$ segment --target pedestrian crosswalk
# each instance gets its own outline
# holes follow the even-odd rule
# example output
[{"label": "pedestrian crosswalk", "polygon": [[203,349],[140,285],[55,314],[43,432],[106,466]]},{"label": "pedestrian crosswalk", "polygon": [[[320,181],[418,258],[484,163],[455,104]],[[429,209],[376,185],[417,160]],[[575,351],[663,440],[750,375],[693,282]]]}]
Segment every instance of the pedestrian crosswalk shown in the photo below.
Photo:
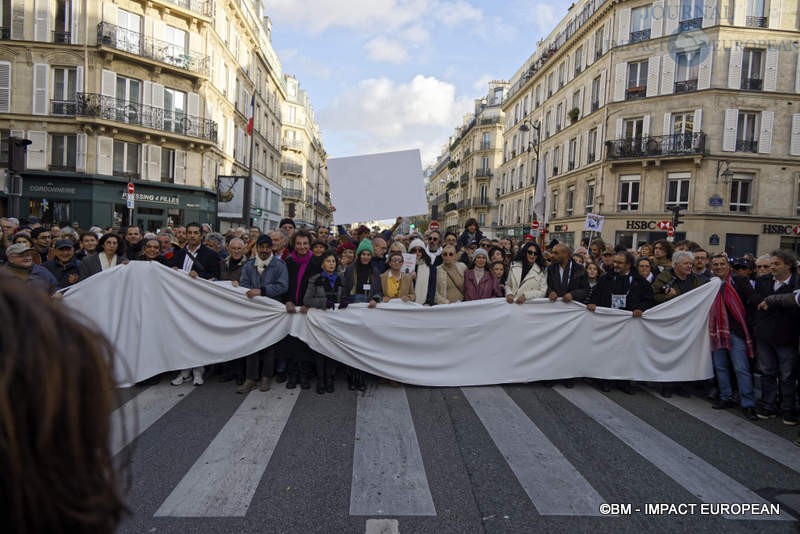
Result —
[{"label": "pedestrian crosswalk", "polygon": [[[275,387],[268,392],[256,391],[237,397],[230,388],[210,383],[201,388],[157,384],[145,389],[113,413],[112,450],[129,452],[133,482],[128,503],[133,513],[130,531],[146,529],[151,522],[173,518],[249,518],[267,514],[289,514],[320,507],[340,517],[375,517],[432,519],[472,508],[487,516],[485,495],[508,494],[508,502],[529,503],[513,511],[526,517],[581,517],[588,521],[606,521],[602,505],[609,502],[653,503],[670,496],[675,502],[772,504],[764,488],[783,488],[787,493],[800,492],[800,452],[789,439],[732,413],[710,410],[707,402],[697,398],[660,399],[643,393],[634,397],[602,393],[582,383],[573,389],[532,385],[450,388],[439,389],[372,385],[364,394],[339,391],[332,396]],[[719,452],[735,445],[747,451],[747,463],[736,469]],[[677,416],[691,419],[692,432],[706,434],[702,440],[660,422]],[[779,515],[725,516],[731,519],[764,519],[791,523],[796,512],[783,506]],[[656,414],[646,420],[624,406],[633,401]],[[622,477],[626,467],[638,471],[621,487],[608,477]],[[446,457],[453,465],[438,465]]]}]

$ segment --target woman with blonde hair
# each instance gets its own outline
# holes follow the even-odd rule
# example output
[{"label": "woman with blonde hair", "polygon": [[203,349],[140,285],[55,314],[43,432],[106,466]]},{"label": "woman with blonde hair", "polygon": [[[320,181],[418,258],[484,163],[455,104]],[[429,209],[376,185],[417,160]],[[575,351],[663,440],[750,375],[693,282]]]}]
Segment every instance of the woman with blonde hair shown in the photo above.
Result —
[{"label": "woman with blonde hair", "polygon": [[442,250],[441,256],[444,262],[437,269],[436,304],[447,304],[464,301],[464,274],[467,269],[467,266],[456,260],[456,250],[454,246],[450,245],[446,245]]}]

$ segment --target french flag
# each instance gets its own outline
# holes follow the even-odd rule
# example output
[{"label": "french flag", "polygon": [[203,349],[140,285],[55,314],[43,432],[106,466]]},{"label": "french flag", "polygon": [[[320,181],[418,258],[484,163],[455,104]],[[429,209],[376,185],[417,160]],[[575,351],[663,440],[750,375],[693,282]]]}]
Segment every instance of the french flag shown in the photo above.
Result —
[{"label": "french flag", "polygon": [[251,100],[251,104],[250,108],[249,117],[246,130],[248,136],[252,135],[254,119],[254,111],[255,93],[252,94]]}]

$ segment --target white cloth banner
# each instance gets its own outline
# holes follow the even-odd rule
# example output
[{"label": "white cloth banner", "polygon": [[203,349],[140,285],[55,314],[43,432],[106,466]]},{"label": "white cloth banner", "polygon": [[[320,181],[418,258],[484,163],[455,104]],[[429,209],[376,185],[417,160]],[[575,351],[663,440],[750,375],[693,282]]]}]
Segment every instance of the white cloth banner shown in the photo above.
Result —
[{"label": "white cloth banner", "polygon": [[367,309],[365,305],[353,305],[343,310],[288,314],[282,304],[264,297],[246,298],[244,289],[194,278],[152,262],[136,262],[103,271],[68,290],[63,301],[108,337],[116,349],[116,375],[121,385],[133,384],[163,372],[223,362],[254,353],[291,334],[305,341],[314,349],[345,364],[404,383],[431,386],[469,386],[576,377],[654,381],[686,381],[706,379],[713,375],[707,321],[708,312],[720,282],[715,278],[710,283],[645,312],[642,318],[633,319],[630,312],[601,308],[592,314],[581,304],[541,299],[521,305],[494,299],[431,307],[397,301],[378,305],[378,309]]}]

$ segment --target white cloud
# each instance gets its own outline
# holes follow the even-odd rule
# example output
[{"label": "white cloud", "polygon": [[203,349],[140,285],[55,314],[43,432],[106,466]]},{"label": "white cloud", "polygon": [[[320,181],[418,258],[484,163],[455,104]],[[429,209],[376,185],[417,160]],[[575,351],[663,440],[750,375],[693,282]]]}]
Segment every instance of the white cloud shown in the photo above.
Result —
[{"label": "white cloud", "polygon": [[372,39],[365,44],[368,58],[373,61],[395,63],[405,63],[409,58],[406,48],[398,41],[389,39],[383,36],[379,36]]},{"label": "white cloud", "polygon": [[325,133],[326,146],[336,147],[330,154],[334,157],[420,147],[424,162],[430,162],[438,155],[442,142],[461,121],[463,114],[470,110],[473,101],[469,98],[458,98],[453,85],[433,77],[418,75],[406,83],[397,83],[386,78],[375,78],[363,80],[350,90],[334,99],[331,105],[319,111],[318,116],[321,127]]},{"label": "white cloud", "polygon": [[297,0],[265,0],[265,13],[277,22],[314,33],[320,33],[329,28],[338,27],[361,30],[377,31],[389,31],[397,29],[421,19],[429,6],[428,0],[338,0],[334,2],[327,0],[305,0],[299,9]]},{"label": "white cloud", "polygon": [[441,2],[436,5],[434,9],[435,17],[446,26],[451,27],[470,22],[479,22],[483,20],[483,11],[462,0],[458,0],[454,2]]},{"label": "white cloud", "polygon": [[473,84],[472,88],[476,91],[478,95],[483,96],[488,90],[488,83],[495,79],[495,77],[489,74],[485,74],[476,79],[476,80]]}]

